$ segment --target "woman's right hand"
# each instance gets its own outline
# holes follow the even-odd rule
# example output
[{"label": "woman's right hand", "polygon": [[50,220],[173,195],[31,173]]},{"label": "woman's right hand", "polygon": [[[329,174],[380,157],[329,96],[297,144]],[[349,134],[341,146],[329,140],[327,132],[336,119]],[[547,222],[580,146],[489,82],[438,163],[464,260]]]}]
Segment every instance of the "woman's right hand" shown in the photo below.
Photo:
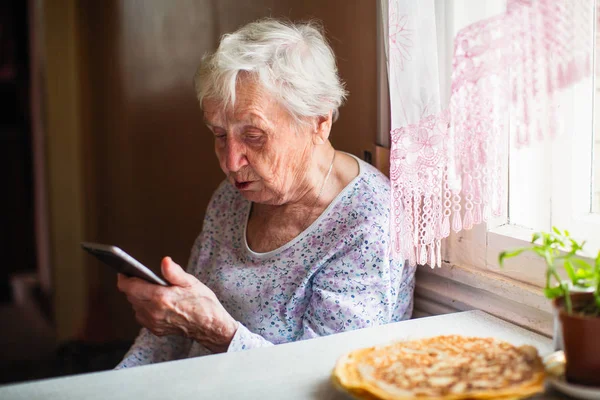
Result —
[{"label": "woman's right hand", "polygon": [[119,274],[117,285],[119,290],[125,293],[135,312],[136,320],[156,336],[175,335],[183,335],[196,341],[214,352],[222,352],[226,351],[238,327],[237,323],[225,309],[211,290],[192,275],[187,273],[169,257],[165,257],[162,261],[161,266],[163,276],[172,286],[166,287],[150,283],[135,277],[129,277]]}]

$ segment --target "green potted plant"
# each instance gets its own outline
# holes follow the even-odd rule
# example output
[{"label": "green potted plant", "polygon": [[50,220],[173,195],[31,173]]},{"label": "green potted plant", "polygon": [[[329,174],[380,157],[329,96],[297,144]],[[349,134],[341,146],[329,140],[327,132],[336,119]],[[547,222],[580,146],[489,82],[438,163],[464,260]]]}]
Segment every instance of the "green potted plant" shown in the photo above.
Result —
[{"label": "green potted plant", "polygon": [[[500,267],[507,258],[515,257],[524,252],[532,252],[542,258],[546,266],[544,295],[552,300],[557,314],[560,328],[554,332],[561,335],[566,359],[566,377],[569,382],[600,387],[600,250],[594,260],[590,260],[581,256],[585,242],[579,242],[572,238],[567,230],[562,231],[554,227],[552,232],[540,232],[533,234],[532,241],[528,246],[501,252],[499,256]],[[568,279],[561,278],[559,270],[563,270]]]}]

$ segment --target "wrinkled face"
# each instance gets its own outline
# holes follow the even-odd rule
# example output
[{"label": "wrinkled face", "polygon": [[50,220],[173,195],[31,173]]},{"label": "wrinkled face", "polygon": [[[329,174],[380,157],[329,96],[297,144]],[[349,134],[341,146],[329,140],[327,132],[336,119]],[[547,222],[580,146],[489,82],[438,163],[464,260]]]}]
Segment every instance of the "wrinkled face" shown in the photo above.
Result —
[{"label": "wrinkled face", "polygon": [[237,82],[235,107],[225,109],[221,102],[208,99],[203,101],[204,118],[207,125],[214,135],[215,141],[215,150],[221,167],[231,184],[235,186],[247,200],[259,203],[278,205],[293,201],[305,183],[307,168],[311,160],[313,141],[310,126],[299,127],[285,109],[267,92],[258,84],[250,79],[246,78]]}]

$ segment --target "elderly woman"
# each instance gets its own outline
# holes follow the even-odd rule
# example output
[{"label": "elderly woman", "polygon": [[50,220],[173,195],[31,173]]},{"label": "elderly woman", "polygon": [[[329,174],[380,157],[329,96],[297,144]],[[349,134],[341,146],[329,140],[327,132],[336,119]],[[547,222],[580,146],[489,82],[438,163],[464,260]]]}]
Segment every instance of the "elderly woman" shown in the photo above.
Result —
[{"label": "elderly woman", "polygon": [[262,20],[247,25],[223,38],[215,53],[204,58],[196,76],[196,89],[207,126],[214,135],[216,156],[227,178],[214,193],[207,210],[202,231],[194,244],[186,272],[168,257],[162,260],[162,275],[172,286],[166,287],[150,284],[138,279],[119,276],[118,288],[126,294],[143,329],[118,368],[222,352],[232,352],[300,340],[407,319],[411,315],[415,272],[390,256],[389,210],[390,188],[388,179],[377,170],[352,155],[334,150],[328,138],[346,94],[337,72],[334,55],[319,29],[312,24],[288,24],[273,20]]}]

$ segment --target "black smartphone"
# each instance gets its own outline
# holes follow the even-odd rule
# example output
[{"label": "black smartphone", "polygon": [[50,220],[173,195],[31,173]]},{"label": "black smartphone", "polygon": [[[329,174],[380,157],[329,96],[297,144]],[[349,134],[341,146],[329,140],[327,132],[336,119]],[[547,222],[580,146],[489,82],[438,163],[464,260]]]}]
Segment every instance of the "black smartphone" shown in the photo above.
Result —
[{"label": "black smartphone", "polygon": [[81,244],[82,248],[99,259],[105,264],[110,266],[118,272],[131,277],[137,277],[145,280],[149,282],[165,286],[170,286],[167,282],[124,251],[115,246],[96,243],[82,242]]}]

